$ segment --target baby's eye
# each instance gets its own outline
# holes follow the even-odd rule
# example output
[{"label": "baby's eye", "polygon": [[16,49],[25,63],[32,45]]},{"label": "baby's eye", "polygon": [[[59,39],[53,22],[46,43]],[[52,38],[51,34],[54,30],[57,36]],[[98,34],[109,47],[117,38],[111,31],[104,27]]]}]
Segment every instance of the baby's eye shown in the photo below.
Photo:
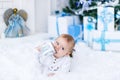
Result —
[{"label": "baby's eye", "polygon": [[62,47],[62,50],[64,50],[64,47]]}]

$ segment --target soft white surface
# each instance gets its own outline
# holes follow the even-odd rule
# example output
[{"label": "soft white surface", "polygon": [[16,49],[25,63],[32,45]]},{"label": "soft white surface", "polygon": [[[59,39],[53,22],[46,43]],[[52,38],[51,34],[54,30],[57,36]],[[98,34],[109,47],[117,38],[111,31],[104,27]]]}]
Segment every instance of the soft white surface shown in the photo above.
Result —
[{"label": "soft white surface", "polygon": [[77,43],[75,49],[76,49],[76,53],[75,51],[73,61],[71,68],[72,68],[72,72],[65,74],[66,73],[58,74],[52,77],[47,77],[44,75],[40,74],[40,69],[39,64],[37,60],[37,57],[35,53],[34,48],[37,44],[39,44],[43,41],[48,40],[48,37],[51,35],[43,34],[41,35],[39,34],[35,35],[33,35],[26,37],[22,38],[6,39],[1,39],[0,42],[0,80],[120,80],[120,52],[104,52],[91,50],[91,49],[87,47],[85,43],[81,42]]}]

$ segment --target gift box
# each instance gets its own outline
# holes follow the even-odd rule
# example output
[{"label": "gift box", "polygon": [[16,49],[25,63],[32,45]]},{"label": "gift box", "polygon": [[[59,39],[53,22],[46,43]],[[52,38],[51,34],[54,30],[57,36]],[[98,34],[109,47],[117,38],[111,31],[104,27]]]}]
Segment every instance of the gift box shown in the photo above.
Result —
[{"label": "gift box", "polygon": [[91,46],[92,38],[92,36],[91,31],[94,30],[95,30],[95,25],[94,18],[89,16],[85,16],[83,19],[84,25],[83,23],[84,29],[83,28],[84,32],[84,41],[88,44],[86,45]]},{"label": "gift box", "polygon": [[97,11],[98,9],[97,13],[98,17],[97,25],[97,29],[100,31],[104,31],[102,30],[109,31],[114,31],[114,8],[112,7],[98,7]]},{"label": "gift box", "polygon": [[[56,37],[57,36],[64,33],[69,34],[69,32],[72,36],[73,35],[77,36],[75,35],[78,34],[78,30],[77,33],[74,32],[77,32],[75,31],[77,28],[77,30],[81,28],[77,27],[80,25],[80,21],[78,16],[65,16],[53,15],[48,17],[49,18],[48,21],[48,33],[51,34],[51,35]],[[71,34],[72,31],[73,33],[74,34]],[[74,26],[76,27],[73,27]]]},{"label": "gift box", "polygon": [[68,26],[68,34],[69,34],[74,38],[75,42],[77,42],[83,40],[83,27],[81,23],[81,25],[77,25],[73,24],[73,25]]},{"label": "gift box", "polygon": [[107,51],[120,51],[120,36],[119,38],[120,32],[118,31],[111,31],[113,32],[107,31],[101,31],[96,30],[92,31],[92,48],[96,50]]}]

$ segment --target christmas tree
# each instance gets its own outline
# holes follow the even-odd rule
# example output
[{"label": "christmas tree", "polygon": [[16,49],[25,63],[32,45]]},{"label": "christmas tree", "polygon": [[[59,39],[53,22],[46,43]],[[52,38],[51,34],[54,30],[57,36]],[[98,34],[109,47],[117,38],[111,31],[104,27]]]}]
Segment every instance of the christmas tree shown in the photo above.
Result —
[{"label": "christmas tree", "polygon": [[[99,6],[103,4],[112,3],[114,3],[115,0],[69,0],[69,6],[65,6],[67,7],[63,8],[63,12],[68,13],[73,15],[77,15],[88,16],[96,17],[97,11],[97,6]],[[116,7],[118,11],[119,6],[115,6],[115,9]]]},{"label": "christmas tree", "polygon": [[[78,15],[79,16],[81,21],[82,21],[84,15],[85,16],[90,16],[95,18],[96,20],[97,18],[97,7],[100,6],[109,6],[114,7],[115,15],[116,15],[119,10],[120,12],[120,0],[119,3],[118,1],[116,5],[115,1],[117,0],[69,0],[69,6],[65,6],[67,7],[63,8],[63,12],[68,13],[72,15]],[[120,18],[116,18],[115,16],[115,24],[116,24],[120,23]]]}]

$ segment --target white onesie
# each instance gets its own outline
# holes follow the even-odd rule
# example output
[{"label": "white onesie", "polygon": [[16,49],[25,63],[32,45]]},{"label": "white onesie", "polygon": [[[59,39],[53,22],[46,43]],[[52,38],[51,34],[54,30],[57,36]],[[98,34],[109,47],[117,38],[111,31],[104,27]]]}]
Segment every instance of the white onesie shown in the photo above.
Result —
[{"label": "white onesie", "polygon": [[41,51],[39,55],[39,63],[41,64],[42,72],[43,74],[54,73],[65,72],[69,72],[70,70],[71,62],[71,58],[69,56],[65,56],[60,58],[56,58],[52,55],[56,53],[55,52],[53,46],[51,42],[47,42],[43,44],[40,49]]}]

